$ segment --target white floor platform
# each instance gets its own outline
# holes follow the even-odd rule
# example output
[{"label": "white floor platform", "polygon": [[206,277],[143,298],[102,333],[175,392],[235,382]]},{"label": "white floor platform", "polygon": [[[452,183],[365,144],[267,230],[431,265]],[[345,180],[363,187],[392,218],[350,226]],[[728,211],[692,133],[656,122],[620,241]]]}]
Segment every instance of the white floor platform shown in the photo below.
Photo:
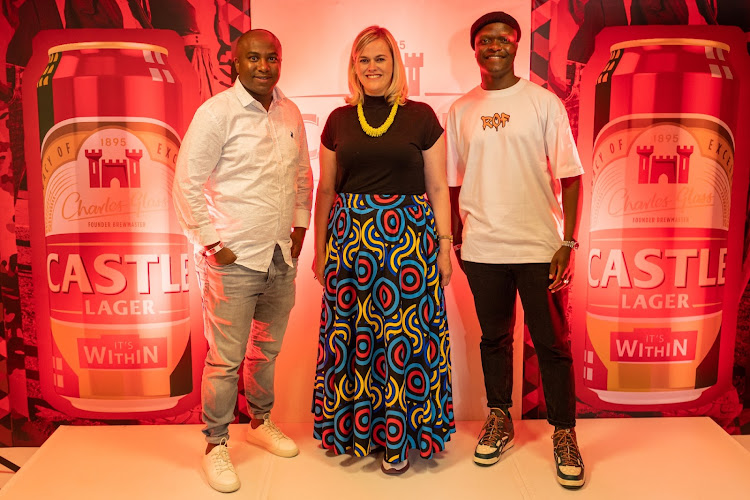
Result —
[{"label": "white floor platform", "polygon": [[[40,448],[36,447],[12,447],[10,448],[0,448],[0,456],[18,466],[22,466],[30,460],[31,458]],[[0,489],[14,477],[14,472],[1,465],[0,466]]]},{"label": "white floor platform", "polygon": [[487,468],[475,466],[471,459],[480,422],[460,422],[447,450],[427,462],[411,455],[412,467],[401,477],[388,477],[379,471],[379,457],[334,456],[319,448],[311,435],[311,424],[280,425],[299,445],[302,453],[294,459],[277,458],[243,441],[244,426],[231,425],[232,441],[230,452],[242,481],[242,488],[234,494],[221,494],[210,489],[198,467],[204,445],[199,426],[104,426],[59,428],[0,491],[0,499],[111,499],[209,499],[213,498],[358,500],[396,498],[453,499],[545,499],[568,498],[606,500],[631,499],[750,499],[750,452],[708,418],[658,418],[650,419],[580,419],[578,425],[579,442],[587,467],[587,484],[579,491],[564,490],[555,482],[549,426],[543,421],[516,421],[516,444],[497,465]]}]

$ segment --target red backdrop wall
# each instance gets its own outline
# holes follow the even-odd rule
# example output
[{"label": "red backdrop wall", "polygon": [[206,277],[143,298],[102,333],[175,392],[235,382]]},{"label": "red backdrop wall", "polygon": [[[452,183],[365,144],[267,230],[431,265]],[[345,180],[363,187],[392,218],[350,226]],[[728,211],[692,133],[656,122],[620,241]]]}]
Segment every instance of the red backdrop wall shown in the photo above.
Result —
[{"label": "red backdrop wall", "polygon": [[[140,41],[156,40],[170,46],[171,60],[183,64],[197,103],[231,85],[231,43],[251,26],[250,0],[217,1],[203,0],[129,3],[114,0],[98,2],[100,9],[93,15],[59,10],[66,3],[49,0],[8,1],[0,4],[0,39],[7,50],[2,54],[5,72],[0,78],[0,235],[0,276],[4,326],[0,343],[0,445],[40,445],[60,424],[143,423],[200,423],[195,389],[202,350],[200,335],[193,335],[192,393],[173,409],[140,413],[76,411],[45,389],[45,378],[54,370],[43,336],[49,330],[38,321],[48,321],[38,303],[48,293],[40,276],[37,244],[41,228],[35,226],[40,200],[33,189],[39,173],[26,174],[39,166],[26,158],[39,158],[39,128],[23,121],[39,115],[34,90],[48,58],[45,52],[55,36],[35,45],[31,42],[41,30],[66,29],[57,41],[83,41],[87,37],[73,28],[142,29],[145,34],[129,35]],[[592,186],[591,169],[595,80],[605,66],[612,43],[667,33],[671,36],[705,37],[731,44],[733,68],[746,72],[746,63],[735,55],[750,31],[750,8],[728,1],[677,0],[663,3],[657,11],[639,1],[567,0],[538,0],[527,3],[531,19],[531,80],[555,91],[566,103],[587,173],[585,191]],[[748,268],[733,260],[724,293],[725,312],[722,327],[723,356],[715,388],[688,403],[627,406],[604,402],[585,384],[585,317],[588,238],[582,237],[583,248],[577,260],[577,279],[572,302],[580,416],[710,415],[730,432],[750,432],[750,391],[745,390],[750,364],[750,292],[746,291]],[[745,193],[732,192],[732,201],[730,259],[737,259],[746,246],[744,225],[736,225],[746,219],[748,154],[738,139],[735,154],[735,185],[744,185]],[[546,416],[534,355],[528,337],[524,347],[522,410],[525,417],[540,418]],[[732,31],[711,30],[710,24],[734,24],[743,29]],[[645,26],[657,24],[690,26],[670,31]],[[154,28],[172,30],[172,38],[144,31]],[[503,1],[486,5],[486,10],[503,10]],[[583,217],[583,236],[590,216],[585,207]],[[739,128],[735,137],[747,137],[747,130]],[[175,127],[181,137],[185,124]],[[195,108],[187,99],[186,110]],[[193,314],[200,311],[193,301]]]}]

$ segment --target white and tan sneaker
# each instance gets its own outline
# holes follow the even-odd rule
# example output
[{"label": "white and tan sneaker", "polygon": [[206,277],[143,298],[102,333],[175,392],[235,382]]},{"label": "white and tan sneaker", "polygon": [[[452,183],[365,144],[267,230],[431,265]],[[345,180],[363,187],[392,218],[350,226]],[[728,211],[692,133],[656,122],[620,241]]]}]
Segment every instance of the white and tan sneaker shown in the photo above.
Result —
[{"label": "white and tan sneaker", "polygon": [[502,454],[514,445],[514,429],[512,420],[510,414],[506,411],[499,408],[491,408],[486,421],[481,431],[474,455],[474,461],[477,465],[484,466],[489,466],[498,462]]},{"label": "white and tan sneaker", "polygon": [[202,461],[202,467],[207,478],[209,485],[214,489],[218,491],[227,493],[235,491],[240,488],[240,481],[229,456],[227,444],[227,439],[223,438],[220,444],[216,445],[211,451],[203,456]]},{"label": "white and tan sneaker", "polygon": [[558,482],[564,487],[568,489],[577,489],[583,487],[585,480],[585,470],[584,465],[577,442],[575,428],[556,428],[552,436],[553,442],[553,450],[557,473]]},{"label": "white and tan sneaker", "polygon": [[294,441],[283,433],[270,418],[270,414],[265,414],[263,418],[265,422],[254,429],[248,424],[246,439],[249,443],[257,445],[278,456],[287,458],[296,456],[300,451]]}]

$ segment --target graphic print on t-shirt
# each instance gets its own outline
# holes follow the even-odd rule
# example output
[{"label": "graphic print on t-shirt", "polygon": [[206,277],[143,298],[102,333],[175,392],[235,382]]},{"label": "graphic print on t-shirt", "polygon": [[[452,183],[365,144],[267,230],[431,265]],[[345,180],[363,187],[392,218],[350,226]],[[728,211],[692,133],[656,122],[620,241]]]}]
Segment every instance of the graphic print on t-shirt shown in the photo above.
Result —
[{"label": "graphic print on t-shirt", "polygon": [[500,127],[504,128],[506,125],[506,123],[510,121],[510,115],[503,112],[501,113],[496,113],[491,116],[481,116],[482,124],[482,130],[484,130],[488,127],[494,128],[497,131]]}]

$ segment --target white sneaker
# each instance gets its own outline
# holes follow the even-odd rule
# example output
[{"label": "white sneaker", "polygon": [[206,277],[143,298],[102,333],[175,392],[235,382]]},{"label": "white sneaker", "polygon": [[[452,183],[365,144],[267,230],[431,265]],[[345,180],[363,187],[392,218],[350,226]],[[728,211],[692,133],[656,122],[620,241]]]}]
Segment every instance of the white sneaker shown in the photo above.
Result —
[{"label": "white sneaker", "polygon": [[246,439],[250,443],[255,444],[280,457],[291,457],[295,456],[299,453],[299,449],[292,439],[285,435],[271,420],[269,414],[264,414],[264,423],[253,430],[252,425],[248,425]]},{"label": "white sneaker", "polygon": [[229,456],[227,444],[227,439],[223,438],[220,444],[214,447],[209,453],[204,455],[202,461],[202,466],[207,478],[209,485],[216,490],[222,492],[232,492],[240,489],[240,481]]}]

